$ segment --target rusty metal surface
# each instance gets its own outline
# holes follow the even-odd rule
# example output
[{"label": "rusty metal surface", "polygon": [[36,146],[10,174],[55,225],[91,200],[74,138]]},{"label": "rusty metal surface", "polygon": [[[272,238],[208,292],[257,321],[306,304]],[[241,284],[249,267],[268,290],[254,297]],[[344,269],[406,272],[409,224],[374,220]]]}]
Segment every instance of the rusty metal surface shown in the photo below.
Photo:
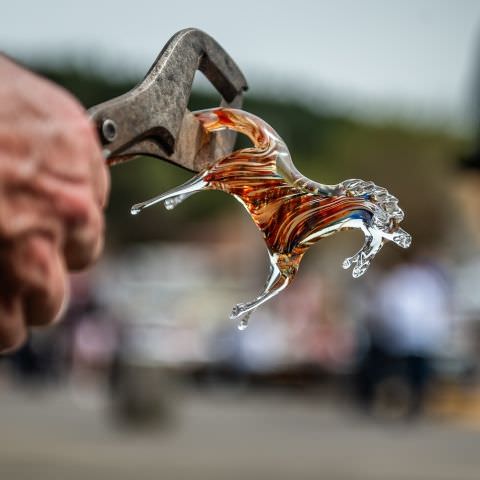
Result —
[{"label": "rusty metal surface", "polygon": [[167,43],[142,82],[130,91],[120,96],[91,108],[89,112],[98,129],[109,164],[127,160],[138,155],[148,155],[166,160],[193,171],[199,171],[209,164],[232,150],[235,139],[234,133],[226,131],[207,136],[196,118],[187,108],[193,81],[196,71],[200,70],[221,94],[223,106],[241,107],[243,93],[248,87],[242,72],[228,54],[212,37],[197,29],[190,28],[178,32]]}]

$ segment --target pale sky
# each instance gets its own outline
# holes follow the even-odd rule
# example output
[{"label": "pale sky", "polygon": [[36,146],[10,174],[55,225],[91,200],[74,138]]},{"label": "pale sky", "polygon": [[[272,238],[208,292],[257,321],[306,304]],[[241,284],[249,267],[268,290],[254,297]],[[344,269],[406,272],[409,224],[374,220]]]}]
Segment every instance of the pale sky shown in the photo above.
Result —
[{"label": "pale sky", "polygon": [[457,119],[467,116],[468,91],[476,51],[480,58],[480,1],[468,0],[330,0],[258,1],[245,0],[238,2],[212,0],[203,1],[87,0],[71,2],[59,0],[27,1],[4,1],[0,13],[0,48],[14,56],[28,57],[46,55],[52,58],[68,55],[98,59],[106,62],[112,73],[138,72],[139,77],[144,74],[168,38],[179,29],[191,26],[199,27],[215,37],[234,58],[246,74],[252,91],[281,93],[308,99],[317,98],[333,98],[348,109],[379,109],[393,114],[430,115],[438,113]]}]

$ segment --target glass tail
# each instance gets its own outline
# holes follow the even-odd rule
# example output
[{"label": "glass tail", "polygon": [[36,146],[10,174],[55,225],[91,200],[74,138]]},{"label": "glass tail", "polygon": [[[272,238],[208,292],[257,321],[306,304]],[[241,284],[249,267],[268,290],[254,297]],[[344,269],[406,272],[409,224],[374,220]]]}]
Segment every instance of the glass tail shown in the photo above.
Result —
[{"label": "glass tail", "polygon": [[163,202],[166,209],[170,210],[174,208],[183,201],[195,193],[204,189],[207,184],[201,176],[195,176],[184,184],[146,201],[136,204],[131,207],[131,214],[136,215],[144,209],[159,203]]}]

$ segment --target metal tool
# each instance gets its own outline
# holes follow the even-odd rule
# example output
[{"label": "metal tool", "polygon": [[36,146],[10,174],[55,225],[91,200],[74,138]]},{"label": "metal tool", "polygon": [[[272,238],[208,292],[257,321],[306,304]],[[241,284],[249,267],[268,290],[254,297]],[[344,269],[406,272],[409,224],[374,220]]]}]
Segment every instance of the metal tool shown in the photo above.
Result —
[{"label": "metal tool", "polygon": [[215,87],[222,97],[221,105],[237,108],[242,107],[243,93],[248,87],[244,76],[233,60],[213,38],[198,29],[190,28],[176,33],[167,43],[143,80],[130,91],[120,96],[91,108],[89,114],[97,126],[108,164],[124,161],[139,155],[154,156],[168,161],[192,171],[198,172],[219,158],[231,152],[235,141],[235,135],[230,130],[207,135],[197,119],[187,108],[195,73],[199,69]]}]

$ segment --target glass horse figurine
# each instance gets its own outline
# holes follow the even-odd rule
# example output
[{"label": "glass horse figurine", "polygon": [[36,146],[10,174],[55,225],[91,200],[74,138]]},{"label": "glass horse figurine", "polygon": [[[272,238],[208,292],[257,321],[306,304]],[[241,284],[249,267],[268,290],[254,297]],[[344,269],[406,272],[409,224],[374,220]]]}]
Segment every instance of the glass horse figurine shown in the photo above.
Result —
[{"label": "glass horse figurine", "polygon": [[251,312],[286,288],[295,276],[303,256],[310,246],[322,238],[342,230],[361,229],[366,239],[358,252],[343,261],[343,269],[353,266],[352,275],[358,277],[364,274],[373,259],[386,241],[392,241],[404,249],[411,245],[411,236],[399,226],[404,216],[397,199],[384,188],[377,186],[372,182],[355,179],[346,180],[336,185],[325,185],[306,178],[295,168],[286,145],[276,132],[265,122],[256,116],[241,110],[221,108],[195,112],[207,132],[230,129],[248,136],[254,146],[236,151],[221,159],[182,185],[152,199],[133,206],[130,213],[136,214],[145,208],[162,201],[167,209],[171,209],[193,194],[203,190],[220,190],[232,195],[244,206],[263,235],[268,251],[270,262],[270,273],[263,292],[252,301],[238,304],[233,308],[230,318],[239,321],[239,329],[246,328]]}]

